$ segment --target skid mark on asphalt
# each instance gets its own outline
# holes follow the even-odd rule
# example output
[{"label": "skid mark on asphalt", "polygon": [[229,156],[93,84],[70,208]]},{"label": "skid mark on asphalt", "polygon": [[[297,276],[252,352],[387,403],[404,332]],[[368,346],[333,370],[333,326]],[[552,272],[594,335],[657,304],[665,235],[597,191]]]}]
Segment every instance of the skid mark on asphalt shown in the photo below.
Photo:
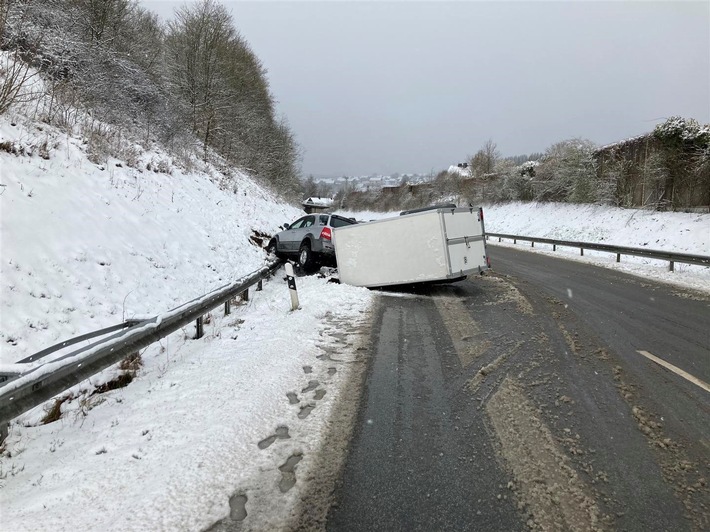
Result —
[{"label": "skid mark on asphalt", "polygon": [[491,347],[490,341],[484,339],[479,324],[472,319],[467,310],[462,299],[457,297],[435,296],[433,299],[449,334],[462,367],[466,368]]},{"label": "skid mark on asphalt", "polygon": [[274,434],[260,441],[258,444],[259,449],[265,449],[272,445],[277,439],[290,439],[289,431],[288,427],[284,426],[278,426]]},{"label": "skid mark on asphalt", "polygon": [[303,459],[303,455],[299,453],[290,456],[285,463],[280,466],[279,469],[282,473],[282,477],[279,483],[279,488],[282,493],[288,492],[297,482],[295,471],[296,465]]},{"label": "skid mark on asphalt", "polygon": [[499,389],[486,405],[486,410],[495,430],[503,458],[513,474],[514,480],[508,487],[516,491],[523,506],[529,513],[528,527],[546,530],[599,530],[603,528],[600,512],[587,486],[580,478],[566,455],[557,445],[553,436],[517,383],[512,378],[506,378]]},{"label": "skid mark on asphalt", "polygon": [[486,378],[500,367],[511,355],[515,353],[524,345],[525,341],[518,341],[512,348],[506,351],[499,356],[492,362],[482,367],[471,380],[468,381],[468,388],[472,393],[476,393],[482,382],[486,380]]}]

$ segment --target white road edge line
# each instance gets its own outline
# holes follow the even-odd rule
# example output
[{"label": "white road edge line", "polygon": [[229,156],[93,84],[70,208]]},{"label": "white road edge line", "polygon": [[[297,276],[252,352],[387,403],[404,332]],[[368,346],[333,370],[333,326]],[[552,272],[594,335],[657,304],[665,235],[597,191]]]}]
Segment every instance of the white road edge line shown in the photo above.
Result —
[{"label": "white road edge line", "polygon": [[638,353],[652,361],[666,368],[696,385],[708,392],[710,392],[710,385],[679,368],[661,359],[646,351],[641,350],[637,350]]}]

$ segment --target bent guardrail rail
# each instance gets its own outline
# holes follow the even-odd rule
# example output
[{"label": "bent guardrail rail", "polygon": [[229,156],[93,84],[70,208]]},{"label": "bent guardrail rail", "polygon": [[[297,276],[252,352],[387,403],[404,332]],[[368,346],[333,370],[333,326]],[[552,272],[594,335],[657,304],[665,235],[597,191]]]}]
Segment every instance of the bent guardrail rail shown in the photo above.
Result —
[{"label": "bent guardrail rail", "polygon": [[[229,302],[240,294],[247,293],[250,287],[268,277],[283,263],[278,259],[256,271],[156,317],[140,321],[110,337],[72,352],[48,363],[32,368],[0,388],[0,443],[3,439],[8,421],[35,407],[108,367],[193,321],[197,322],[197,339],[201,336],[202,317],[220,305],[225,304],[225,313],[229,314]],[[75,341],[69,340],[56,345],[71,345]],[[34,358],[43,353],[48,354],[45,350],[27,358]],[[106,329],[88,335],[105,334]],[[82,335],[79,339],[85,339],[87,335]],[[55,351],[62,347],[53,346]]]},{"label": "bent guardrail rail", "polygon": [[671,252],[658,250],[585,242],[568,241],[536,237],[493,233],[486,233],[487,238],[510,239],[517,243],[518,240],[531,242],[533,248],[536,243],[552,244],[554,252],[557,246],[579,248],[582,256],[585,249],[612,253],[616,254],[616,262],[620,262],[621,255],[637,256],[669,261],[669,270],[674,271],[676,262],[680,263],[706,266],[710,266],[710,256]]}]

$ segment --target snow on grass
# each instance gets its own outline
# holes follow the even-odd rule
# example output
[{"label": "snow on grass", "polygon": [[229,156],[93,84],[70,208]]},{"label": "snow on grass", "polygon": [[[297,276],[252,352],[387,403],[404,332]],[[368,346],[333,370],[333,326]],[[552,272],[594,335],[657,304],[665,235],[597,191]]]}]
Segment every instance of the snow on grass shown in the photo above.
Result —
[{"label": "snow on grass", "polygon": [[[0,328],[1,362],[9,364],[66,338],[122,322],[130,318],[161,313],[261,267],[266,257],[261,247],[249,241],[254,231],[270,234],[277,230],[279,224],[303,214],[299,209],[277,202],[273,196],[245,176],[237,176],[236,186],[228,190],[220,189],[215,171],[189,174],[170,163],[170,174],[145,170],[144,163],[133,169],[123,161],[111,159],[105,166],[88,162],[80,138],[66,136],[47,126],[19,122],[14,126],[0,120],[0,139],[21,146],[33,145],[38,137],[49,138],[49,160],[36,156],[1,154],[3,191],[0,204],[2,299],[2,324]],[[154,150],[144,152],[143,160],[171,160],[167,154]]]},{"label": "snow on grass", "polygon": [[[250,526],[259,529],[283,528],[299,496],[300,488],[282,494],[278,487],[282,475],[278,469],[293,453],[305,456],[296,471],[300,486],[308,476],[340,387],[352,366],[315,358],[324,352],[318,346],[336,343],[327,330],[335,319],[358,325],[372,296],[366,289],[331,284],[316,276],[297,279],[302,310],[291,312],[287,286],[280,276],[265,284],[263,292],[255,292],[249,302],[226,317],[215,312],[202,340],[188,340],[188,334],[175,333],[143,353],[144,366],[136,380],[127,387],[96,396],[82,396],[63,405],[63,419],[48,425],[25,427],[14,425],[8,443],[0,474],[3,526],[10,530],[198,530],[230,515],[229,498],[236,494],[247,494]],[[277,440],[263,451],[257,445],[281,426],[288,426],[290,439]],[[315,401],[313,391],[301,392],[310,380],[316,380],[326,396]],[[311,404],[316,407],[308,417],[299,420],[300,407]],[[290,405],[286,393],[297,393],[301,403]],[[305,374],[302,366],[311,366],[311,373]],[[37,417],[32,411],[21,419]]]},{"label": "snow on grass", "polygon": [[[484,205],[486,232],[584,242],[591,242],[628,247],[710,256],[710,213],[696,213],[660,212],[595,205],[583,205],[515,202],[504,204]],[[517,249],[548,254],[552,256],[591,263],[677,286],[710,292],[710,268],[701,266],[676,263],[674,272],[670,272],[668,261],[621,255],[621,263],[616,263],[616,255],[609,253],[585,250],[582,257],[578,248],[558,247],[553,253],[551,245],[537,244],[532,248],[530,243],[520,242],[516,245],[509,241],[500,243],[492,237],[488,242],[493,245],[513,246]]]}]

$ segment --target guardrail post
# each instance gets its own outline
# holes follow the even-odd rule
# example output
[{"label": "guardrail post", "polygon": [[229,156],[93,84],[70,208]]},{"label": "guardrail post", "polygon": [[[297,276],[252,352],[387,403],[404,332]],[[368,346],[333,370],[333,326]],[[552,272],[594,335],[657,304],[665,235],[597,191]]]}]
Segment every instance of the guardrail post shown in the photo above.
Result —
[{"label": "guardrail post", "polygon": [[517,245],[517,239],[513,239],[515,245],[516,243]]},{"label": "guardrail post", "polygon": [[498,242],[502,242],[502,238],[500,237],[499,236]]},{"label": "guardrail post", "polygon": [[262,280],[259,280],[258,283],[256,290],[257,291],[262,291],[263,289]]},{"label": "guardrail post", "polygon": [[229,315],[231,312],[231,304],[230,306],[231,300],[227,300],[224,304],[224,313],[225,315]]},{"label": "guardrail post", "polygon": [[203,330],[203,316],[201,316],[197,318],[196,323],[196,334],[194,339],[198,339],[202,337],[204,333]]},{"label": "guardrail post", "polygon": [[674,261],[670,260],[672,261],[669,261],[669,271],[673,272],[674,270]]},{"label": "guardrail post", "polygon": [[619,263],[620,263],[620,259],[621,255],[622,254],[618,253],[616,255],[616,262]]},{"label": "guardrail post", "polygon": [[553,251],[556,251],[556,246],[557,248],[556,244],[553,244]]},{"label": "guardrail post", "polygon": [[580,248],[580,253],[582,257],[584,254],[584,248]]},{"label": "guardrail post", "polygon": [[242,301],[249,301],[249,292],[247,288],[245,291],[240,294]]},{"label": "guardrail post", "polygon": [[531,247],[535,248],[534,247],[535,243],[534,239],[532,242],[531,240]]}]

